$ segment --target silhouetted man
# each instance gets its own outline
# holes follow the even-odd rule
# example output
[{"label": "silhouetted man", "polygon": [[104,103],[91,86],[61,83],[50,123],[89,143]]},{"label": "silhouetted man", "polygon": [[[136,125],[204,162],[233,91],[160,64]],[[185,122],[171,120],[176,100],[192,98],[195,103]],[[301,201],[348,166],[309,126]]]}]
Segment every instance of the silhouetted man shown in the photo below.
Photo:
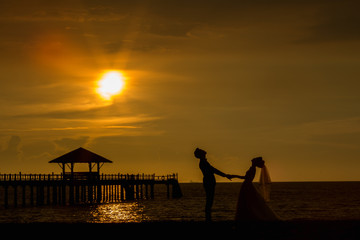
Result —
[{"label": "silhouetted man", "polygon": [[215,189],[216,182],[214,174],[221,175],[219,176],[226,177],[231,180],[229,175],[222,172],[210,165],[206,158],[206,151],[205,151],[201,149],[197,148],[194,152],[195,157],[200,159],[199,167],[201,170],[203,174],[203,184],[205,191],[206,195],[206,199],[205,212],[206,221],[211,221],[211,209],[213,204]]}]

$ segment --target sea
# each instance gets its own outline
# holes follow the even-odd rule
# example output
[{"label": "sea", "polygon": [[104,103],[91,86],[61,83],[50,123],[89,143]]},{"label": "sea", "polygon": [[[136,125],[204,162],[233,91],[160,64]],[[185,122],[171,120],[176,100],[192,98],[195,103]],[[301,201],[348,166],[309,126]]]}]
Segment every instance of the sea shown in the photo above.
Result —
[{"label": "sea", "polygon": [[[180,183],[183,197],[179,199],[167,198],[165,186],[155,186],[155,198],[112,203],[57,206],[12,206],[6,207],[0,206],[0,223],[107,223],[123,223],[169,221],[204,221],[205,192],[201,183]],[[268,204],[281,219],[286,221],[299,220],[360,220],[360,182],[273,182],[271,188],[271,198]],[[217,183],[213,211],[213,221],[233,221],[239,191],[242,183]],[[0,187],[0,195],[3,190]]]}]

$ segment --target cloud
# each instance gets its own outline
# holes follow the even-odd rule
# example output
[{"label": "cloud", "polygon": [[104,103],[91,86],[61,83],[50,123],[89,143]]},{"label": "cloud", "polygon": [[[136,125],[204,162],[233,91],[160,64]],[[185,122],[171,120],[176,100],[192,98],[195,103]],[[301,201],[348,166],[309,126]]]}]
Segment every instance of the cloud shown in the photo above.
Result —
[{"label": "cloud", "polygon": [[358,24],[360,20],[360,17],[357,10],[360,6],[359,2],[355,1],[335,1],[331,2],[327,1],[324,4],[320,1],[308,5],[308,9],[313,5],[313,12],[312,21],[308,22],[308,31],[304,33],[304,37],[299,39],[299,42],[308,43],[340,42],[345,41],[360,41],[360,31],[358,27]]},{"label": "cloud", "polygon": [[360,142],[360,117],[352,117],[354,118],[349,118],[321,120],[304,122],[290,125],[282,125],[272,130],[270,129],[262,133],[272,139],[272,141],[284,144],[299,145],[324,146],[328,147],[329,149],[333,148],[350,149],[357,150]]},{"label": "cloud", "polygon": [[[23,154],[22,161],[22,166],[26,166],[35,169],[39,168],[40,169],[50,160],[56,155],[56,146],[53,141],[49,138],[46,138],[42,139],[38,137],[36,138],[27,138],[23,143],[22,150]],[[38,170],[34,170],[34,172],[39,172]]]},{"label": "cloud", "polygon": [[73,138],[63,138],[55,140],[54,141],[58,148],[63,149],[69,150],[78,148],[83,146],[86,145],[90,138],[89,136],[81,136],[83,137]]},{"label": "cloud", "polygon": [[[2,3],[1,14],[0,20],[5,21],[16,21],[37,22],[41,21],[54,22],[78,22],[82,23],[87,22],[109,22],[122,20],[127,14],[123,8],[111,8],[103,4],[92,4],[87,2],[73,1],[65,1],[61,4],[43,1],[39,4],[32,2],[18,0],[13,2]],[[20,5],[23,7],[19,7],[19,1]]]},{"label": "cloud", "polygon": [[0,152],[0,157],[2,162],[4,161],[8,162],[10,161],[12,162],[20,159],[22,153],[21,146],[21,138],[18,136],[14,136],[11,136],[7,143]]},{"label": "cloud", "polygon": [[145,31],[156,35],[170,37],[188,37],[190,32],[197,26],[197,24],[191,23],[172,22],[168,23],[169,22],[160,21],[162,22],[157,22],[150,24],[146,27],[145,26]]}]

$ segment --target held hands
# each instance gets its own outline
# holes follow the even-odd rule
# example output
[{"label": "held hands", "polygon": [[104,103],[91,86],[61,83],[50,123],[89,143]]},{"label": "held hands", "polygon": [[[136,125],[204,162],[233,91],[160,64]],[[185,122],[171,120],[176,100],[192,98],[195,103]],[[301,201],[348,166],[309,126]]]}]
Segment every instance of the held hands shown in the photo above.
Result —
[{"label": "held hands", "polygon": [[224,176],[230,180],[232,180],[232,178],[246,179],[245,178],[244,176],[236,175],[226,174],[226,176]]},{"label": "held hands", "polygon": [[225,177],[229,179],[231,181],[233,177],[232,176],[234,175],[226,174]]}]

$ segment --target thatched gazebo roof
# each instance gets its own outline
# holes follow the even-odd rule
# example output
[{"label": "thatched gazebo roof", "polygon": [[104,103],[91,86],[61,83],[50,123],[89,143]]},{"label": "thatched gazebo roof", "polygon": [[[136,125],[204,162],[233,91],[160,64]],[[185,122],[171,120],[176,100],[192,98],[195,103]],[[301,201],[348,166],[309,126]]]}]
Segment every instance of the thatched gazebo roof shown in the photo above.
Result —
[{"label": "thatched gazebo roof", "polygon": [[48,162],[51,163],[112,163],[112,161],[92,152],[81,147],[77,149],[63,155]]},{"label": "thatched gazebo roof", "polygon": [[[65,169],[67,165],[70,170],[72,177],[74,173],[74,167],[75,163],[87,163],[89,166],[89,173],[91,174],[94,166],[97,165],[97,169],[96,173],[98,174],[100,173],[100,169],[104,163],[112,163],[112,161],[92,152],[81,147],[77,149],[63,155],[48,162],[51,163],[58,163],[59,165],[62,169],[63,174],[65,177]],[[82,172],[77,172],[78,175]],[[102,163],[101,165],[99,164]]]}]

